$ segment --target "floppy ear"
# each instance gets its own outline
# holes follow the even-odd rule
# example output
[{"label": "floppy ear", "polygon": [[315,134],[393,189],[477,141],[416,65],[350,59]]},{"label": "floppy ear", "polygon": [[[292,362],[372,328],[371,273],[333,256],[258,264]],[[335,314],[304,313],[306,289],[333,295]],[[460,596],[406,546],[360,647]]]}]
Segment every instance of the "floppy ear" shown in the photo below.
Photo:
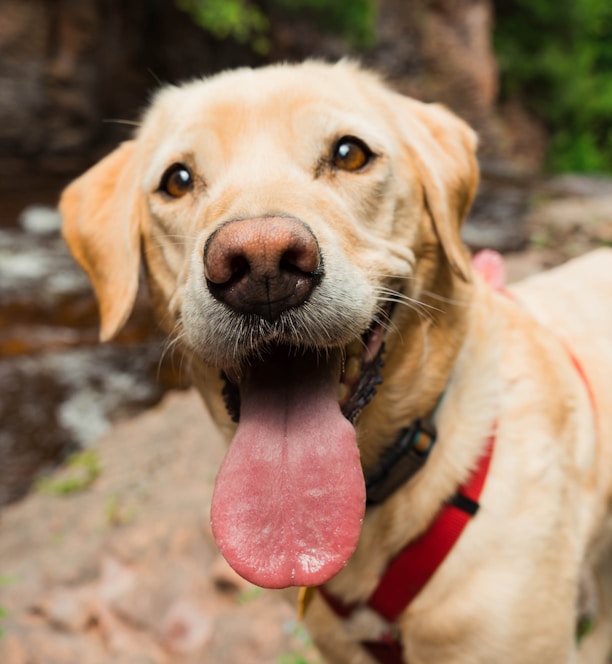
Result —
[{"label": "floppy ear", "polygon": [[62,232],[72,254],[88,275],[93,285],[99,306],[101,322],[100,337],[103,342],[111,339],[123,326],[132,310],[138,288],[140,255],[139,202],[133,165],[134,141],[127,141],[67,187],[62,194],[59,207],[63,218]]},{"label": "floppy ear", "polygon": [[425,203],[431,215],[436,233],[452,270],[466,281],[470,278],[470,263],[468,254],[461,240],[461,228],[475,195],[479,178],[479,172],[476,157],[477,138],[475,133],[466,123],[439,104],[428,104],[405,97],[400,97],[399,111],[402,115],[398,120],[404,136],[404,140],[423,182]]}]

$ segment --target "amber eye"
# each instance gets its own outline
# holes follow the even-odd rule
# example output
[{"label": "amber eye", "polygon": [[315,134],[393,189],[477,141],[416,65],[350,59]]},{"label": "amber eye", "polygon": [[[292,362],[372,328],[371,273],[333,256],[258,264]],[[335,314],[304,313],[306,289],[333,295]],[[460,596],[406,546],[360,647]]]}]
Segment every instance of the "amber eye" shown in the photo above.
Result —
[{"label": "amber eye", "polygon": [[352,172],[359,170],[371,161],[373,154],[369,147],[362,141],[357,138],[349,136],[345,136],[338,141],[335,146],[332,159],[333,166],[339,169]]},{"label": "amber eye", "polygon": [[176,163],[169,167],[163,175],[160,183],[159,190],[173,198],[179,198],[183,196],[191,190],[193,185],[193,178],[191,172],[184,164]]}]

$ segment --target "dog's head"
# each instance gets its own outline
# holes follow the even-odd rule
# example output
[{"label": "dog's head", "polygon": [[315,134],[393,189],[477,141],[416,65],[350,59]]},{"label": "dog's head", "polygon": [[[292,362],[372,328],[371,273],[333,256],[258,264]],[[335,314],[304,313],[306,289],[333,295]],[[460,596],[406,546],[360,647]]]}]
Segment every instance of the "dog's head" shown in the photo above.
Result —
[{"label": "dog's head", "polygon": [[354,550],[364,509],[363,476],[352,423],[372,395],[384,339],[389,347],[405,342],[406,308],[394,306],[421,300],[426,290],[470,279],[470,263],[459,239],[461,224],[473,197],[477,181],[474,132],[440,106],[423,104],[392,92],[373,75],[345,62],[332,66],[316,63],[237,71],[158,92],[134,139],[124,144],[67,188],[61,200],[65,238],[93,282],[101,310],[101,339],[110,339],[128,318],[137,292],[140,256],[144,261],[160,322],[198,363],[224,375],[228,405],[239,425],[218,478],[213,505],[213,529],[222,551],[239,572],[263,586],[317,585],[338,571]]}]

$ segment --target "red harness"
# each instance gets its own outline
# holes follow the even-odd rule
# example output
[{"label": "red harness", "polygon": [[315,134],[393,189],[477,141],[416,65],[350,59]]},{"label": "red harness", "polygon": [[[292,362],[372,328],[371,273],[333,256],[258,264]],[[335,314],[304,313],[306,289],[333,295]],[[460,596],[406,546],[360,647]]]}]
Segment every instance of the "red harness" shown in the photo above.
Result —
[{"label": "red harness", "polygon": [[[427,531],[410,543],[392,560],[374,593],[364,605],[380,615],[389,623],[393,623],[414,599],[431,578],[447,556],[478,509],[478,501],[482,492],[491,462],[495,439],[493,435],[489,438],[484,452],[471,476],[452,499],[444,506]],[[401,642],[390,632],[379,641],[363,641],[362,645],[380,664],[404,664]],[[340,617],[347,620],[361,604],[346,605],[323,587],[319,587],[319,591],[330,607]]]}]

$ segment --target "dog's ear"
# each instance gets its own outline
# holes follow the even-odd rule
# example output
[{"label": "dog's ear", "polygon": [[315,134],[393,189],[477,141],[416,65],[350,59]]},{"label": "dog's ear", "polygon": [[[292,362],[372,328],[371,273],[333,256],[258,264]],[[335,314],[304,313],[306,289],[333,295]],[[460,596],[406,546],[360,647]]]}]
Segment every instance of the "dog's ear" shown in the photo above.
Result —
[{"label": "dog's ear", "polygon": [[131,313],[138,289],[140,254],[140,234],[139,209],[140,203],[133,166],[134,142],[128,141],[98,163],[67,187],[62,194],[59,207],[63,218],[62,232],[72,254],[91,279],[98,302],[101,320],[100,337],[103,342],[111,339],[122,327]]},{"label": "dog's ear", "polygon": [[423,183],[425,202],[433,221],[435,230],[452,270],[464,280],[469,280],[470,270],[469,256],[461,240],[461,228],[475,195],[479,178],[479,172],[476,157],[477,138],[475,132],[462,120],[439,104],[428,104],[405,97],[400,97],[401,101],[395,108],[400,114],[399,121],[404,141]]}]

